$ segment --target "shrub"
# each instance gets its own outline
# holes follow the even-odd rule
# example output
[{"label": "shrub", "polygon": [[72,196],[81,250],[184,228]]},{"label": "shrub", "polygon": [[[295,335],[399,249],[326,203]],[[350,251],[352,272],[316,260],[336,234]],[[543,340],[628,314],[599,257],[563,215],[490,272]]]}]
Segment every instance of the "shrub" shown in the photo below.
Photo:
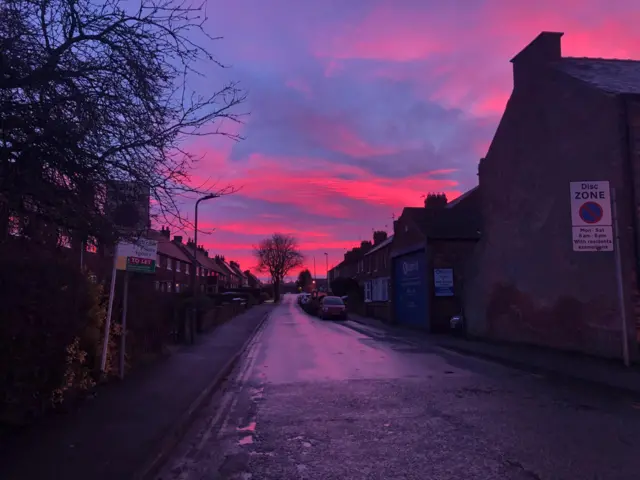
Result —
[{"label": "shrub", "polygon": [[[0,388],[3,393],[0,399],[0,422],[21,423],[32,419],[65,400],[81,395],[93,386],[100,358],[105,307],[100,286],[91,282],[78,266],[67,261],[54,251],[37,248],[26,243],[17,245],[4,243],[0,255],[0,299],[3,313],[0,323]],[[114,326],[108,357],[108,371],[114,367],[112,360],[118,329]]]}]

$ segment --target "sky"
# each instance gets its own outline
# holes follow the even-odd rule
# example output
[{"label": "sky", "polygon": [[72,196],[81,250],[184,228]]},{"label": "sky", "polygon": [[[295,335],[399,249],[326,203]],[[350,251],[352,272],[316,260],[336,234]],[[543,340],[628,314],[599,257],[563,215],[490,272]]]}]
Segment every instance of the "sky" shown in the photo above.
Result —
[{"label": "sky", "polygon": [[207,47],[229,69],[207,67],[196,87],[205,93],[228,80],[236,80],[248,92],[248,101],[237,110],[246,114],[241,125],[225,123],[223,127],[246,138],[238,143],[223,137],[201,137],[186,146],[201,158],[193,177],[239,188],[233,195],[201,203],[199,243],[250,270],[256,265],[252,247],[277,231],[295,236],[309,268],[318,278],[326,276],[326,251],[330,268],[341,261],[345,251],[372,237],[373,230],[391,231],[404,206],[419,206],[428,192],[445,192],[450,200],[477,184],[477,162],[485,155],[512,88],[512,72],[509,60],[542,31],[563,31],[563,55],[640,59],[640,1],[542,0],[531,2],[512,0],[208,0],[205,28],[211,36],[222,37]]}]

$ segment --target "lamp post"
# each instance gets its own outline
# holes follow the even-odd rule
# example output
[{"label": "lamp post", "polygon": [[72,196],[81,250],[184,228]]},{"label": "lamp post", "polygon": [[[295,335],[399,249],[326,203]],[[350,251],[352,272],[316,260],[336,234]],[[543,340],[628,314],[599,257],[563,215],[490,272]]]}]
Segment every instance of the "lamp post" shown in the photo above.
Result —
[{"label": "lamp post", "polygon": [[324,253],[326,260],[326,271],[327,289],[327,293],[328,295],[331,291],[330,286],[329,272],[328,253],[326,252]]},{"label": "lamp post", "polygon": [[216,198],[220,195],[214,194],[208,194],[198,199],[195,204],[194,227],[194,242],[193,249],[192,272],[193,300],[193,305],[192,314],[193,314],[191,327],[194,328],[197,317],[197,302],[199,291],[198,279],[199,279],[197,270],[198,266],[197,258],[198,242],[198,207],[200,202],[215,198]]}]

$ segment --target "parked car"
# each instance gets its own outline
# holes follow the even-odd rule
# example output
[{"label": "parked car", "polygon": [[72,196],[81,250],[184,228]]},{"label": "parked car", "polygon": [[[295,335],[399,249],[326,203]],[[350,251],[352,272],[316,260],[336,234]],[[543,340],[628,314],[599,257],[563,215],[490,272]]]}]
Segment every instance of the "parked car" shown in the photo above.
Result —
[{"label": "parked car", "polygon": [[336,296],[324,296],[321,301],[319,311],[319,317],[322,319],[332,319],[347,320],[348,316],[346,306],[341,298]]}]

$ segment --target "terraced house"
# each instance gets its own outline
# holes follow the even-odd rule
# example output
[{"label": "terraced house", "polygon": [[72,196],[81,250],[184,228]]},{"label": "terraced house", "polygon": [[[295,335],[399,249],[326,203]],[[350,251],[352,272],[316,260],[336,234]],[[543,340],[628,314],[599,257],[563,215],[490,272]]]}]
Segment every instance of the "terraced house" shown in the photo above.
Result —
[{"label": "terraced house", "polygon": [[[640,310],[638,289],[640,274],[640,61],[593,58],[562,57],[561,32],[543,32],[511,60],[513,68],[513,90],[486,157],[480,162],[479,173],[484,229],[476,257],[471,288],[467,289],[465,301],[469,332],[475,335],[618,358],[626,351],[632,359],[638,359],[636,319]],[[613,208],[619,223],[619,250],[622,260],[622,275],[617,277],[612,234],[608,234],[611,248],[600,251],[582,251],[575,249],[570,182],[608,182],[615,190],[617,201]],[[622,308],[619,301],[617,278],[621,279],[623,297]]]},{"label": "terraced house", "polygon": [[374,232],[374,241],[372,249],[366,253],[361,261],[360,266],[362,272],[360,276],[363,285],[365,306],[364,314],[371,317],[381,319],[387,321],[391,319],[390,301],[391,297],[391,259],[390,255],[393,241],[393,234],[389,238],[386,232],[382,231]]}]

